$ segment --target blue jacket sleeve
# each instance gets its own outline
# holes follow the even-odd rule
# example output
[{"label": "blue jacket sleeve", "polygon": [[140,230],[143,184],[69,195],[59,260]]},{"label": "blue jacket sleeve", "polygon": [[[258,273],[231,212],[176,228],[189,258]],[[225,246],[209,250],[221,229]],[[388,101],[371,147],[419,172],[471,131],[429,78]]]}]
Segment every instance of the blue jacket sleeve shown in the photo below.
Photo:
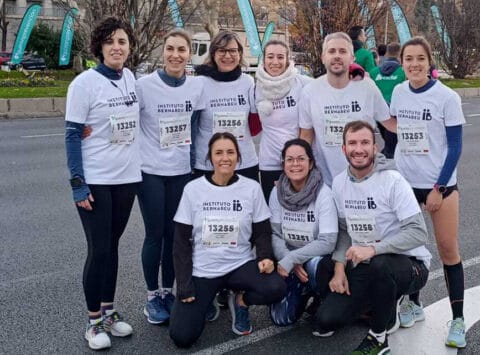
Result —
[{"label": "blue jacket sleeve", "polygon": [[[65,140],[67,163],[71,178],[80,177],[83,181],[84,179],[81,142],[84,125],[74,122],[66,121]],[[72,187],[73,197],[75,202],[86,200],[90,192],[88,185],[84,184],[82,186],[76,187]]]},{"label": "blue jacket sleeve", "polygon": [[446,127],[447,143],[448,148],[446,158],[438,179],[436,184],[442,185],[446,185],[450,179],[459,161],[462,149],[462,125]]}]

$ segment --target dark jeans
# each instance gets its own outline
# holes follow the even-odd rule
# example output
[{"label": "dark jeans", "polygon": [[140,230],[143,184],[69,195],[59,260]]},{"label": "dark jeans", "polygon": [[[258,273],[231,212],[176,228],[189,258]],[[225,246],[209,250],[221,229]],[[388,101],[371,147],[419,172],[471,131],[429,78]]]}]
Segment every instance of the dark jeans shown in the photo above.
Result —
[{"label": "dark jeans", "polygon": [[174,283],[175,276],[174,271],[172,251],[173,247],[174,225],[173,219],[182,195],[184,187],[191,179],[191,174],[172,176],[163,176],[153,175],[142,172],[143,180],[138,189],[138,196],[139,204],[143,218],[145,229],[145,237],[142,250],[142,262],[144,275],[148,290],[152,291],[158,289],[158,280],[160,263],[162,267],[162,286],[166,288],[172,288]]},{"label": "dark jeans", "polygon": [[138,183],[117,185],[88,185],[94,199],[92,203],[93,211],[88,211],[77,206],[87,241],[88,251],[83,273],[83,284],[88,310],[93,313],[100,310],[101,302],[109,303],[114,301],[118,267],[118,247],[120,238],[124,231],[133,205]]},{"label": "dark jeans", "polygon": [[261,185],[267,204],[269,201],[270,194],[274,186],[274,184],[279,178],[281,174],[284,171],[280,170],[270,171],[260,170],[260,177]]},{"label": "dark jeans", "polygon": [[225,288],[237,291],[244,291],[244,302],[248,305],[265,305],[277,302],[285,296],[286,292],[286,287],[285,283],[279,274],[275,271],[269,274],[260,273],[256,261],[250,261],[240,267],[224,276],[210,279],[206,278],[193,277],[193,281],[195,288],[195,301],[190,303],[183,303],[176,298],[171,314],[169,330],[171,338],[177,346],[186,348],[191,346],[200,336],[203,331],[205,324],[205,319],[208,307],[213,300],[218,291]]},{"label": "dark jeans", "polygon": [[[251,178],[252,179],[258,182],[259,180],[259,167],[260,166],[256,165],[255,166],[243,169],[241,169],[235,170],[236,173],[245,177]],[[213,172],[206,170],[194,169],[194,178],[197,178],[203,176],[207,174],[211,174]]]},{"label": "dark jeans", "polygon": [[316,316],[316,323],[322,330],[336,330],[357,319],[363,309],[370,305],[372,310],[372,320],[371,329],[377,333],[385,331],[388,323],[393,317],[396,311],[396,302],[401,296],[413,293],[419,290],[426,284],[428,277],[428,271],[422,262],[408,256],[397,254],[384,254],[373,257],[369,264],[361,263],[355,268],[348,267],[346,271],[351,295],[335,293],[330,293],[320,307]]}]

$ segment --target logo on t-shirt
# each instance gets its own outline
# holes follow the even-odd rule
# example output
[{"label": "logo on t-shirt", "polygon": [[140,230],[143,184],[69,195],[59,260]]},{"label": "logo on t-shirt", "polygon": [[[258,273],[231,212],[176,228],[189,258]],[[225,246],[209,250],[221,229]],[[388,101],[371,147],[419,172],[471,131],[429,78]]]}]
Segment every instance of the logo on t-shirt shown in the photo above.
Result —
[{"label": "logo on t-shirt", "polygon": [[359,101],[352,101],[351,106],[351,111],[354,112],[360,112],[361,110],[361,108],[358,102]]},{"label": "logo on t-shirt", "polygon": [[430,112],[430,109],[423,109],[422,120],[432,120],[432,116]]},{"label": "logo on t-shirt", "polygon": [[314,215],[314,211],[307,211],[307,221],[310,222],[315,222],[316,220]]},{"label": "logo on t-shirt", "polygon": [[233,211],[242,211],[242,209],[243,209],[241,204],[239,200],[233,200]]},{"label": "logo on t-shirt", "polygon": [[367,197],[367,205],[368,209],[376,209],[377,207],[376,203],[374,202],[373,197]]},{"label": "logo on t-shirt", "polygon": [[190,100],[186,100],[185,105],[185,111],[188,112],[192,111],[193,107],[191,102]]},{"label": "logo on t-shirt", "polygon": [[243,95],[241,94],[239,94],[238,97],[238,101],[239,105],[245,105],[247,104],[245,99]]},{"label": "logo on t-shirt", "polygon": [[292,96],[287,96],[286,98],[288,107],[294,107],[296,106],[296,102]]}]

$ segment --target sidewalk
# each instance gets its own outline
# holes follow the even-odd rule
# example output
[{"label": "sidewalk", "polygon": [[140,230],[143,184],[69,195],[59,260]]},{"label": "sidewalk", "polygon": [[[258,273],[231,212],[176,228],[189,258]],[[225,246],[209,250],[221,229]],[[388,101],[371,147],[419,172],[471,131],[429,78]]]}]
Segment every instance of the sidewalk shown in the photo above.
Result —
[{"label": "sidewalk", "polygon": [[[53,117],[62,117],[65,113],[66,98],[26,98],[22,99],[0,99],[0,119],[34,118]],[[458,88],[460,89],[453,89],[463,98],[480,97],[480,88]]]}]

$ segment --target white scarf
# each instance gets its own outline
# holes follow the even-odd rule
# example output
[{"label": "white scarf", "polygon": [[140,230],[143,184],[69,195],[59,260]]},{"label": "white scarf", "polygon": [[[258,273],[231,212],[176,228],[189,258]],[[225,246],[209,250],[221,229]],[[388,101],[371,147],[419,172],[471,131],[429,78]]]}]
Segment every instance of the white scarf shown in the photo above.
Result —
[{"label": "white scarf", "polygon": [[289,66],[284,73],[278,76],[272,76],[266,72],[262,63],[260,64],[256,73],[256,79],[258,87],[262,90],[263,98],[257,104],[257,109],[261,118],[263,115],[268,116],[273,112],[273,105],[272,101],[280,99],[286,96],[295,83],[295,78],[298,72],[291,61]]}]

